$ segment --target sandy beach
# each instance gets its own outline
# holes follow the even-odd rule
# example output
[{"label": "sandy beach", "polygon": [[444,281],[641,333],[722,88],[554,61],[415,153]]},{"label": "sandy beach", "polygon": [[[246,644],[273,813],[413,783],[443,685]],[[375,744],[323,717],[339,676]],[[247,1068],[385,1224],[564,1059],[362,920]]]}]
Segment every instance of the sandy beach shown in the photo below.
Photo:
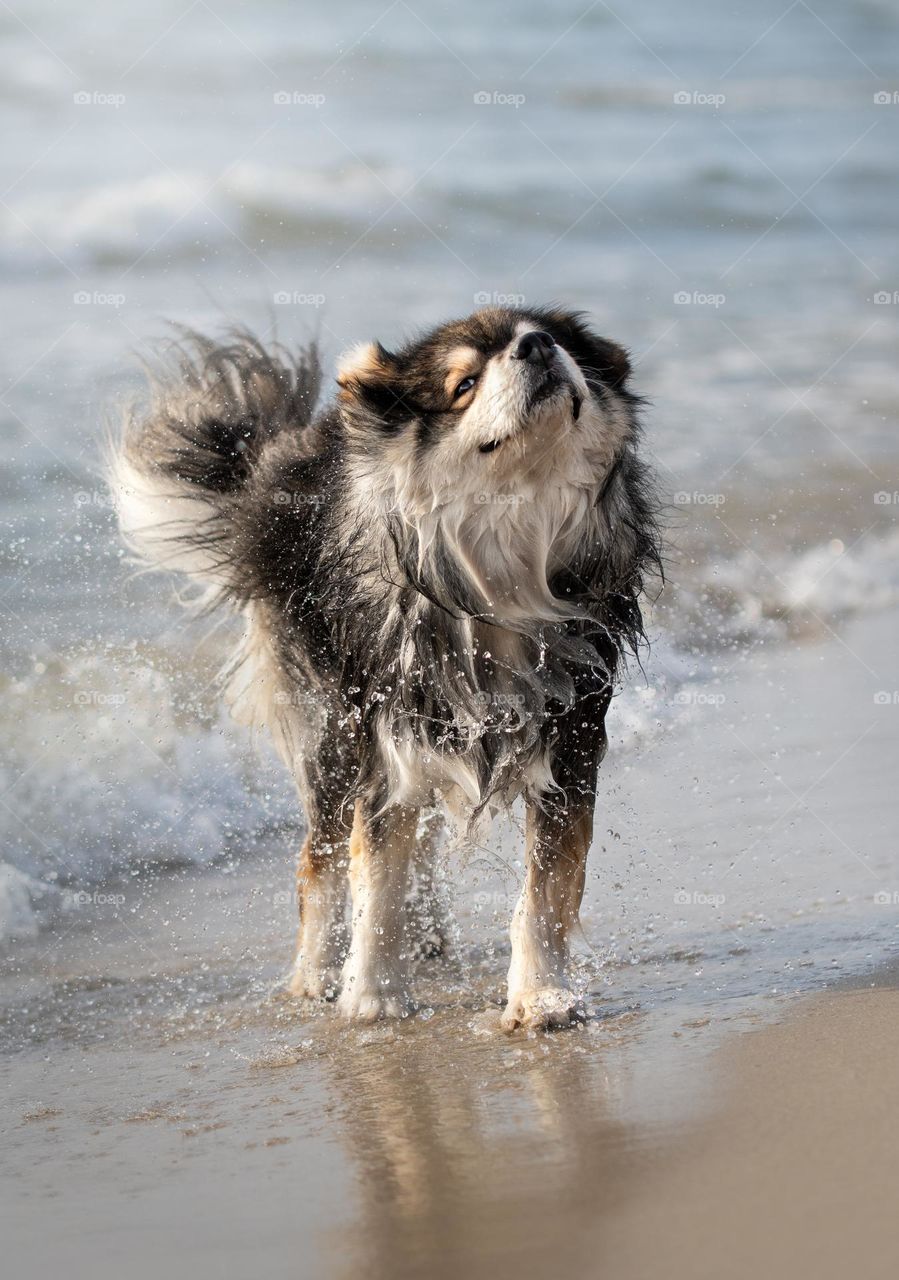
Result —
[{"label": "sandy beach", "polygon": [[[497,1019],[506,946],[500,905],[509,885],[496,868],[513,855],[510,833],[499,833],[495,857],[469,860],[455,904],[459,925],[454,960],[420,971],[418,1017],[364,1030],[342,1027],[331,1008],[299,1005],[279,993],[290,940],[289,864],[281,850],[259,860],[165,875],[129,888],[6,958],[3,974],[3,1235],[7,1258],[20,1275],[154,1275],[441,1276],[669,1275],[675,1277],[894,1274],[897,1111],[893,1103],[899,998],[894,983],[898,899],[887,874],[892,801],[872,780],[873,764],[891,743],[893,708],[876,706],[868,686],[887,677],[896,619],[889,613],[869,616],[839,636],[778,655],[776,681],[767,654],[756,654],[727,685],[728,717],[685,721],[636,756],[611,757],[584,920],[583,976],[592,1017],[584,1028],[553,1036],[501,1035]],[[759,707],[766,690],[791,726],[790,750],[782,752],[785,795],[807,796],[801,823],[741,805],[727,786],[762,778],[764,711],[742,724],[744,704]],[[662,840],[681,851],[672,877],[660,876]],[[614,814],[636,826],[617,841],[604,835]],[[610,889],[631,867],[627,913]],[[833,690],[832,706],[810,698],[810,681]],[[760,858],[735,866],[756,830]],[[721,848],[709,873],[705,840],[712,829]],[[651,878],[640,870],[643,843],[653,855]],[[800,699],[808,715],[791,714],[789,699]],[[778,892],[765,883],[778,865]]]},{"label": "sandy beach", "polygon": [[[9,316],[0,357],[0,1257],[15,1280],[248,1280],[559,1280],[880,1280],[897,1275],[899,868],[897,845],[899,514],[895,125],[899,106],[899,7],[880,0],[693,0],[689,12],[661,0],[453,5],[159,0],[154,6],[8,0],[0,45],[7,164],[0,210],[0,269]],[[144,370],[185,327],[219,339],[238,325],[294,354],[317,342],[329,399],[341,355],[375,339],[392,352],[418,332],[482,307],[582,309],[592,329],[629,351],[643,430],[641,453],[658,481],[668,585],[645,604],[651,644],[613,701],[572,976],[589,1018],[563,1035],[500,1034],[510,915],[522,881],[521,815],[442,853],[453,930],[446,958],[419,966],[415,1017],[362,1030],[282,993],[295,939],[294,864],[304,830],[292,780],[271,749],[228,718],[217,678],[241,631],[236,617],[186,617],[183,583],[136,571],[123,546],[103,470],[104,440],[145,392]]]},{"label": "sandy beach", "polygon": [[871,1279],[896,1275],[899,1264],[899,1226],[895,1214],[899,1155],[899,1113],[896,1106],[899,997],[894,970],[878,976],[875,990],[845,992],[801,1002],[784,1023],[742,1037],[716,1054],[710,1065],[724,1090],[720,1108],[642,1177],[640,1189],[584,1241],[579,1273],[589,1274],[589,1258],[600,1258],[610,1275],[635,1278],[659,1273],[695,1278],[815,1275],[825,1280],[855,1274]]},{"label": "sandy beach", "polygon": [[243,1275],[498,1277],[608,1274],[630,1280],[664,1272],[677,1279],[798,1275],[892,1277],[899,1262],[899,1234],[895,1214],[899,1129],[895,1104],[899,996],[890,987],[804,999],[773,1026],[743,1032],[710,1055],[694,1044],[670,1082],[672,1108],[690,1112],[701,1094],[703,1119],[657,1126],[624,1122],[616,1116],[615,1077],[639,1052],[637,1032],[623,1024],[540,1045],[506,1046],[448,1025],[341,1046],[341,1060],[322,1063],[320,1045],[252,1063],[195,1061],[183,1046],[156,1056],[94,1052],[90,1083],[73,1081],[58,1107],[24,1111],[5,1138],[5,1162],[25,1148],[39,1169],[4,1189],[5,1254],[20,1275],[39,1276],[64,1268],[70,1276]]}]

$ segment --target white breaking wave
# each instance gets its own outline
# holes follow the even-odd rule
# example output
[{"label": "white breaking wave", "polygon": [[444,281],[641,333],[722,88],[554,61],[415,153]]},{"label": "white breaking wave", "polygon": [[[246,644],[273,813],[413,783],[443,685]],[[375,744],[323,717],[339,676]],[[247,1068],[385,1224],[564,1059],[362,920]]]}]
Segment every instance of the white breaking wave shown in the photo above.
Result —
[{"label": "white breaking wave", "polygon": [[207,864],[226,854],[248,852],[259,839],[270,838],[281,827],[303,821],[291,781],[265,750],[229,721],[224,710],[195,705],[181,706],[171,680],[145,666],[129,670],[122,662],[84,656],[70,663],[64,674],[41,671],[4,689],[7,746],[0,767],[0,842],[0,939],[28,936],[80,894],[103,882],[154,867]]},{"label": "white breaking wave", "polygon": [[0,862],[0,941],[34,937],[38,931],[38,908],[53,892],[48,886],[8,863]]},{"label": "white breaking wave", "polygon": [[[291,780],[267,748],[230,722],[212,685],[197,698],[186,696],[176,680],[118,655],[74,658],[56,673],[41,670],[3,690],[4,713],[16,732],[6,732],[7,753],[0,763],[0,790],[5,794],[0,816],[0,940],[28,937],[70,905],[73,897],[107,881],[154,867],[207,864],[227,854],[250,854],[259,841],[303,821]],[[835,540],[764,566],[749,553],[700,568],[690,585],[673,582],[675,620],[690,604],[721,637],[765,634],[775,640],[787,638],[793,625],[815,615],[823,621],[899,603],[899,532],[848,547]],[[656,637],[641,671],[635,663],[609,711],[610,767],[699,715],[704,704],[721,695],[712,657],[688,656],[655,626]],[[685,617],[681,641],[689,640],[690,622]],[[709,621],[711,595],[716,617]]]},{"label": "white breaking wave", "polygon": [[[0,842],[0,942],[31,937],[99,886],[156,868],[207,865],[226,855],[247,856],[263,841],[290,835],[287,845],[296,845],[303,816],[291,780],[261,735],[258,741],[230,721],[219,700],[215,683],[192,698],[195,676],[180,681],[118,654],[75,657],[57,671],[42,670],[3,689],[3,708],[16,733],[6,732],[7,750],[0,763]],[[644,675],[635,667],[609,712],[609,733],[613,757],[643,748],[685,711],[674,696],[684,681],[702,676],[663,639],[655,644]]]},{"label": "white breaking wave", "polygon": [[331,173],[317,169],[277,168],[246,162],[234,166],[218,179],[204,171],[160,171],[135,179],[29,197],[0,210],[0,247],[12,267],[27,265],[37,259],[46,264],[44,245],[66,262],[87,263],[132,258],[158,244],[168,251],[231,242],[235,234],[254,238],[252,227],[264,219],[270,224],[267,239],[285,222],[319,228],[323,221],[338,220],[365,227],[392,198],[390,191],[403,191],[413,179],[400,169],[386,169],[378,175],[363,165],[349,165]]},{"label": "white breaking wave", "polygon": [[758,555],[747,549],[732,557],[698,561],[680,580],[674,579],[669,602],[676,632],[687,638],[698,625],[706,644],[713,629],[722,641],[741,636],[763,635],[782,641],[797,630],[832,623],[844,616],[881,609],[899,603],[899,530],[884,537],[867,537],[852,546],[837,538],[814,546],[800,554]]}]

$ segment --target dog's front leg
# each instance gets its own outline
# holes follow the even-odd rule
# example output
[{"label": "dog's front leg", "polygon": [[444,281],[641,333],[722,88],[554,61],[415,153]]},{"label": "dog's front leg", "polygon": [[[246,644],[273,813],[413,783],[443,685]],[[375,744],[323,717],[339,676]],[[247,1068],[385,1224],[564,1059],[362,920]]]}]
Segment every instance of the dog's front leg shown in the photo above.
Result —
[{"label": "dog's front leg", "polygon": [[511,928],[512,958],[508,978],[508,1002],[502,1018],[502,1028],[508,1032],[520,1026],[545,1030],[565,1026],[584,1018],[583,1010],[568,982],[569,934],[577,919],[584,886],[586,861],[592,829],[593,804],[582,803],[561,812],[545,811],[531,803],[527,813],[527,861],[525,882],[513,916]]},{"label": "dog's front leg", "polygon": [[383,1017],[403,1017],[412,1008],[406,984],[406,957],[404,953],[405,900],[410,860],[416,836],[418,810],[397,806],[375,816],[368,800],[357,801],[350,847],[350,881],[352,901],[352,936],[350,948],[343,970],[343,986],[338,1005],[345,1017],[367,1022]]},{"label": "dog's front leg", "polygon": [[527,807],[527,850],[525,882],[511,924],[512,957],[508,978],[508,1002],[502,1018],[503,1029],[509,1031],[521,1026],[546,1029],[565,1026],[582,1019],[585,1014],[568,981],[569,937],[578,915],[585,884],[586,861],[592,833],[598,767],[606,751],[605,717],[612,690],[604,672],[580,672],[576,684],[578,696],[572,711],[557,721],[552,741],[552,770],[557,789],[543,796],[541,805],[530,800]]}]

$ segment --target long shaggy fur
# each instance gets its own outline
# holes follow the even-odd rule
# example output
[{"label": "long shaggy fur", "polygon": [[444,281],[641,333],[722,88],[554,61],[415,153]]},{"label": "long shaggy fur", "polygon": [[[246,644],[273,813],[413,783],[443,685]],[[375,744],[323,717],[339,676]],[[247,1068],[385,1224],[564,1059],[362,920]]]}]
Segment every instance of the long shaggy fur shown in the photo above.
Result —
[{"label": "long shaggy fur", "polygon": [[[420,813],[438,794],[473,819],[487,807],[525,796],[527,843],[525,886],[514,913],[504,1028],[565,1026],[583,1014],[567,980],[568,942],[583,890],[599,764],[605,751],[605,716],[623,658],[644,639],[640,602],[647,574],[660,566],[649,479],[637,455],[639,401],[628,388],[629,361],[620,346],[591,332],[581,315],[557,309],[488,309],[438,328],[395,352],[373,343],[348,353],[339,366],[337,398],[320,407],[320,367],[314,347],[293,356],[240,332],[221,345],[188,333],[151,383],[149,403],[129,416],[112,468],[122,534],[148,565],[178,571],[201,584],[204,603],[228,607],[245,618],[245,638],[231,661],[226,695],[238,720],[269,729],[300,790],[308,826],[298,874],[302,924],[290,991],[303,996],[338,996],[343,1014],[365,1020],[407,1012],[403,905],[410,865],[423,886],[432,882],[426,845],[416,834]],[[354,911],[349,950],[342,944],[347,865]]]},{"label": "long shaggy fur", "polygon": [[[149,404],[129,417],[112,475],[123,535],[134,552],[156,567],[180,571],[207,585],[207,602],[225,604],[247,618],[247,639],[233,666],[229,695],[241,720],[270,727],[289,766],[299,774],[310,769],[324,732],[341,732],[356,743],[354,793],[378,793],[379,803],[415,803],[434,788],[459,788],[471,813],[518,793],[545,794],[556,786],[549,759],[555,724],[590,689],[612,685],[624,652],[635,650],[644,635],[639,601],[646,574],[660,563],[650,485],[637,453],[636,398],[625,390],[614,344],[582,351],[589,334],[579,317],[565,316],[565,334],[597,409],[617,424],[618,444],[600,481],[559,490],[571,509],[545,514],[536,477],[535,500],[512,515],[453,498],[434,509],[434,496],[413,490],[431,425],[407,357],[402,386],[380,377],[388,353],[379,347],[364,370],[342,375],[342,400],[319,409],[320,363],[314,346],[293,355],[239,332],[223,345],[186,333],[166,367],[153,377]],[[491,595],[478,568],[479,546],[486,537],[507,550],[509,564],[522,555],[519,580]],[[417,422],[420,436],[397,467],[395,420]],[[540,312],[537,321],[559,328],[559,313]],[[555,549],[560,540],[569,548],[564,564]]]}]

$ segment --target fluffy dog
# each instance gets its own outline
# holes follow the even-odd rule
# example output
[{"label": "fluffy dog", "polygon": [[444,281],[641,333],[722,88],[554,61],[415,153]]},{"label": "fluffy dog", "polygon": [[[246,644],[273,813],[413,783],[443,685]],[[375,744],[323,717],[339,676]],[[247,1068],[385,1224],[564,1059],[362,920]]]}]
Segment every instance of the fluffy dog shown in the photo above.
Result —
[{"label": "fluffy dog", "polygon": [[[228,673],[226,695],[239,721],[268,728],[298,784],[308,828],[298,872],[301,924],[291,990],[309,997],[335,995],[345,1016],[365,1021],[409,1011],[404,900],[422,812],[436,795],[472,817],[525,797],[527,874],[511,925],[512,955],[503,1027],[556,1027],[584,1016],[567,978],[569,935],[579,910],[592,827],[597,771],[607,746],[603,722],[624,655],[643,640],[640,600],[647,572],[659,567],[659,545],[647,472],[637,455],[639,399],[628,388],[630,364],[622,347],[591,332],[581,315],[554,308],[491,308],[446,324],[392,352],[376,342],[349,351],[338,367],[336,396],[320,409],[321,371],[314,347],[293,356],[242,333],[222,345],[191,334],[154,385],[148,410],[131,416],[114,460],[113,479],[122,534],[143,561],[205,582],[207,599],[241,612],[247,631]],[[342,954],[347,867],[352,901],[351,941]]]}]

